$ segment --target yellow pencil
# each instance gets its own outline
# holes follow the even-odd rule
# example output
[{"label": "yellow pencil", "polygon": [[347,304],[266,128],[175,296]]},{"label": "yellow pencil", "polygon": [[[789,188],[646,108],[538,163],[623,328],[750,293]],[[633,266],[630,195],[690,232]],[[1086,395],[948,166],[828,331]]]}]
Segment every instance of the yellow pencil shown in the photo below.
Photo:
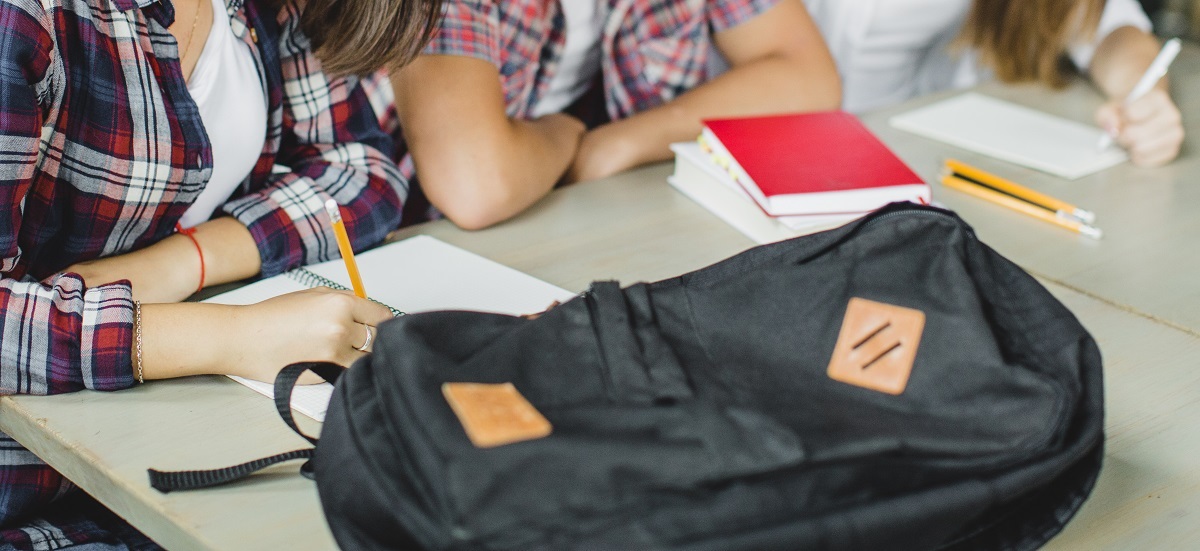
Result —
[{"label": "yellow pencil", "polygon": [[968,180],[973,180],[986,186],[1054,212],[1059,215],[1073,217],[1087,224],[1092,224],[1095,220],[1095,214],[1059,199],[1041,193],[1025,187],[1011,181],[984,171],[953,159],[947,159],[944,164],[947,170]]},{"label": "yellow pencil", "polygon": [[980,185],[957,177],[953,175],[944,175],[941,182],[945,186],[968,194],[1012,209],[1098,240],[1102,237],[1102,231],[1098,228],[1081,222],[1072,218],[1067,218],[1054,214],[1047,210]]},{"label": "yellow pencil", "polygon": [[355,260],[353,250],[340,211],[339,204],[335,200],[331,199],[324,204],[331,221],[341,255],[344,260],[355,295],[361,298],[368,298]]}]

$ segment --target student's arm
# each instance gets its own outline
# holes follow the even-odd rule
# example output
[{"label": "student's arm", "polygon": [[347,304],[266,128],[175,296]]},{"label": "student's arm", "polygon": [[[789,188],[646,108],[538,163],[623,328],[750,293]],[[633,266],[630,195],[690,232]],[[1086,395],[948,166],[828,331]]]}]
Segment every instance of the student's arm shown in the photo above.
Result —
[{"label": "student's arm", "polygon": [[[299,30],[286,26],[280,44],[282,76],[284,80],[283,123],[280,150],[275,162],[290,168],[289,172],[271,175],[263,186],[222,206],[226,215],[198,225],[194,236],[203,251],[205,287],[245,279],[256,275],[271,276],[292,268],[339,257],[331,226],[324,209],[324,200],[333,197],[343,208],[343,218],[356,251],[375,245],[399,225],[403,199],[407,197],[407,185],[394,162],[384,153],[393,150],[392,138],[382,131],[356,78],[330,78],[304,42],[291,35]],[[134,298],[147,302],[178,302],[195,292],[200,281],[200,256],[190,238],[174,234],[149,247],[137,251],[74,265],[66,270],[80,274],[89,285],[98,285],[124,279],[132,283]]]},{"label": "student's arm", "polygon": [[547,194],[564,173],[575,153],[584,128],[582,123],[567,115],[555,114],[528,121],[511,119],[507,116],[499,72],[493,64],[480,59],[454,55],[422,55],[407,67],[392,75],[398,114],[422,189],[431,203],[453,222],[464,229],[480,229],[512,217]]},{"label": "student's arm", "polygon": [[716,46],[730,64],[730,70],[666,104],[595,129],[585,135],[568,178],[574,181],[596,179],[636,166],[671,158],[669,143],[694,139],[701,130],[700,119],[797,111],[837,109],[841,100],[840,82],[835,66],[821,35],[800,0],[782,0],[777,5],[741,24],[714,34]]},{"label": "student's arm", "polygon": [[1169,95],[1166,77],[1147,94],[1128,105],[1123,104],[1125,99],[1160,50],[1160,44],[1154,36],[1137,28],[1127,26],[1110,33],[1099,45],[1089,67],[1091,78],[1110,100],[1096,112],[1096,120],[1101,127],[1117,133],[1116,142],[1129,151],[1131,161],[1137,165],[1150,167],[1164,165],[1178,156],[1184,136],[1180,112]]},{"label": "student's arm", "polygon": [[0,252],[0,388],[0,394],[50,394],[84,389],[115,390],[134,384],[129,366],[132,302],[127,284],[85,288],[79,277],[69,274],[40,282],[14,275],[23,253],[18,238],[23,222],[23,206],[35,176],[43,116],[36,87],[47,77],[55,50],[50,18],[38,2],[0,2],[0,18],[7,22],[0,30],[0,160]]},{"label": "student's arm", "polygon": [[[0,394],[54,394],[88,389],[118,390],[135,384],[136,320],[132,288],[126,280],[88,286],[77,273],[64,272],[40,281],[17,274],[23,252],[18,239],[23,222],[22,207],[35,179],[43,116],[37,93],[51,69],[55,46],[49,17],[37,1],[0,2],[0,18],[6,22],[0,33],[0,148]],[[242,308],[192,304],[144,306],[142,344],[146,373],[150,378],[202,373],[240,373],[264,379],[295,358],[349,362],[362,354],[352,348],[366,340],[362,324],[376,324],[390,316],[386,309],[363,300],[330,291],[312,291]]]},{"label": "student's arm", "polygon": [[[356,349],[366,342],[366,326],[374,327],[392,318],[390,311],[376,303],[356,297],[351,292],[318,288],[286,294],[247,307],[197,303],[165,304],[146,304],[142,306],[142,363],[144,380],[151,380],[201,374],[228,374],[268,382],[286,365],[303,361],[327,361],[347,367],[366,354]],[[130,357],[137,358],[136,340],[131,339]]]},{"label": "student's arm", "polygon": [[[69,267],[63,271],[78,274],[91,287],[123,280],[129,281],[133,290],[133,298],[150,303],[180,302],[196,292],[200,281],[200,254],[191,240],[176,233],[148,247],[127,253],[79,263]],[[206,287],[246,279],[260,273],[261,261],[258,247],[246,226],[231,217],[223,217],[197,225],[194,235],[203,252]]]},{"label": "student's arm", "polygon": [[224,205],[221,209],[248,228],[261,258],[261,274],[268,277],[299,266],[339,257],[332,227],[323,207],[326,200],[332,198],[341,206],[345,226],[356,251],[376,245],[400,224],[403,201],[407,198],[408,185],[390,156],[395,147],[392,138],[382,130],[357,77],[333,77],[322,70],[321,63],[298,28],[299,8],[296,2],[287,2],[284,9],[289,11],[278,42],[283,83],[283,124],[280,150],[276,163],[290,168],[287,173],[273,175],[265,186]]}]

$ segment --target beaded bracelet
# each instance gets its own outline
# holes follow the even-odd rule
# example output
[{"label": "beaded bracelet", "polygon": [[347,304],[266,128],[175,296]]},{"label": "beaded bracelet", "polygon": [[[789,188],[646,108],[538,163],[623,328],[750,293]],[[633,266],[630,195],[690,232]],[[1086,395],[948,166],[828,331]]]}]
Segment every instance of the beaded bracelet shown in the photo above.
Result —
[{"label": "beaded bracelet", "polygon": [[136,363],[136,374],[139,383],[144,384],[142,342],[142,310],[140,301],[134,300],[135,312],[135,341]]}]

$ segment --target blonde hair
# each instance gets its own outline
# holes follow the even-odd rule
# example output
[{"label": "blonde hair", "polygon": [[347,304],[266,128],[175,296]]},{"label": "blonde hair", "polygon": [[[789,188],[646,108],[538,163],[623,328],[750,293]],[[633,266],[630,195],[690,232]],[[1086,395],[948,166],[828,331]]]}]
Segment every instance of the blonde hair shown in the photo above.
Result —
[{"label": "blonde hair", "polygon": [[1063,64],[1063,57],[1071,41],[1094,34],[1106,0],[976,0],[960,38],[962,44],[975,48],[979,53],[981,62],[992,68],[999,79],[1006,82],[1021,82],[1038,81],[1054,87],[1065,86],[1067,74]]}]

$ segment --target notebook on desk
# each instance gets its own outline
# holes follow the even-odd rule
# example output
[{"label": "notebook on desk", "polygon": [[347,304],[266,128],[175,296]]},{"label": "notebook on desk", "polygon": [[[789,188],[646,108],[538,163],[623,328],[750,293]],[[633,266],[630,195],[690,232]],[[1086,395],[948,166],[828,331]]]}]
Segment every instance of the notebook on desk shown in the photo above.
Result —
[{"label": "notebook on desk", "polygon": [[850,214],[804,215],[771,217],[767,215],[743,189],[723,170],[711,162],[708,155],[696,141],[672,144],[670,148],[676,153],[674,173],[667,179],[670,185],[757,243],[762,244],[774,242],[833,228],[851,221],[866,213]]},{"label": "notebook on desk", "polygon": [[931,197],[930,187],[852,114],[840,110],[712,120],[704,120],[700,143],[715,164],[726,170],[730,178],[746,191],[765,213],[774,217],[802,215],[859,214],[874,210],[894,201],[914,201],[927,203]]},{"label": "notebook on desk", "polygon": [[[414,313],[438,310],[467,310],[517,315],[542,311],[555,301],[564,302],[575,295],[536,278],[428,236],[418,236],[377,248],[355,256],[366,289],[372,299],[393,309],[394,313]],[[256,303],[275,296],[318,286],[346,289],[350,286],[345,264],[339,259],[294,270],[211,298],[205,302],[242,305]],[[332,385],[324,384],[298,386],[293,394],[292,405],[294,409],[319,421],[323,420],[332,391]],[[273,396],[272,384],[230,377],[266,396]]]},{"label": "notebook on desk", "polygon": [[1127,154],[1119,148],[1111,147],[1101,151],[1097,147],[1103,131],[1099,128],[975,93],[967,93],[892,117],[889,122],[894,127],[972,151],[1072,180],[1113,166],[1127,160]]}]

